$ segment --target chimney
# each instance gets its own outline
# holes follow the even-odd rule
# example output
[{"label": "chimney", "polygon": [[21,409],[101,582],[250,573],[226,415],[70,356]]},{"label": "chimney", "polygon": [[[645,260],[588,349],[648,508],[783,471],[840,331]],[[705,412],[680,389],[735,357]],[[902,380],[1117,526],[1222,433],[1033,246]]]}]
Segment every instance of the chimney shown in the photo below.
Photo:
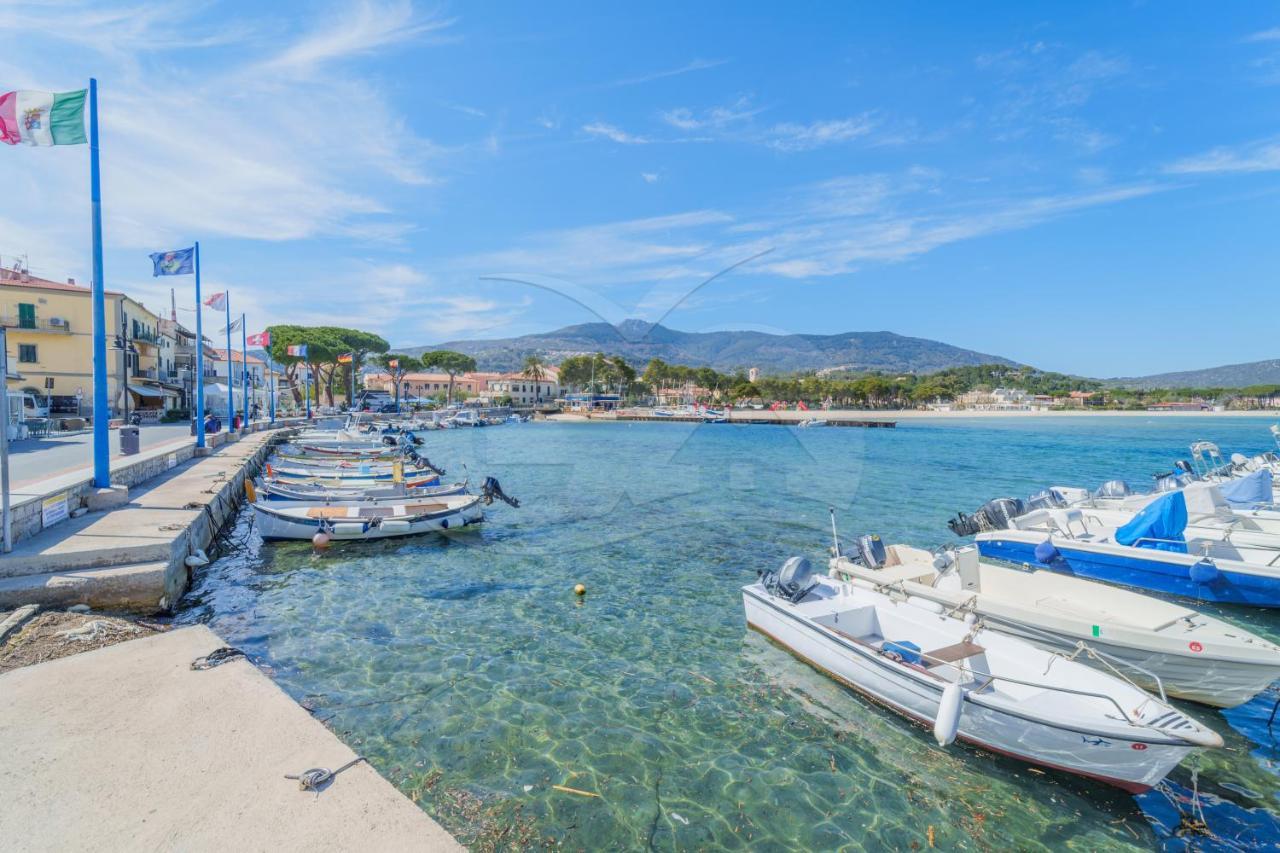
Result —
[{"label": "chimney", "polygon": [[67,284],[70,285],[74,286],[76,283],[74,277],[68,277],[67,280]]}]

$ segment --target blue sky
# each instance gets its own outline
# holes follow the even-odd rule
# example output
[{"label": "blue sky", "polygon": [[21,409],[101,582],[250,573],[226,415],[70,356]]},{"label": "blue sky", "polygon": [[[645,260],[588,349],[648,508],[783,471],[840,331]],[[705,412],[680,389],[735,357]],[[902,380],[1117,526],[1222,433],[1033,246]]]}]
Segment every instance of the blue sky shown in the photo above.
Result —
[{"label": "blue sky", "polygon": [[[336,322],[370,328],[403,345],[548,330],[570,323],[643,316],[685,330],[747,328],[785,332],[890,331],[940,340],[1058,370],[1110,377],[1275,358],[1280,167],[1280,11],[1272,4],[801,4],[415,4],[402,0],[254,3],[0,2],[0,88],[74,89],[96,74],[101,89],[107,284],[167,308],[169,280],[152,281],[146,253],[202,241],[207,289],[229,288],[253,331],[271,322]],[[25,253],[34,274],[88,279],[87,150],[69,148],[0,151],[0,260]]]}]

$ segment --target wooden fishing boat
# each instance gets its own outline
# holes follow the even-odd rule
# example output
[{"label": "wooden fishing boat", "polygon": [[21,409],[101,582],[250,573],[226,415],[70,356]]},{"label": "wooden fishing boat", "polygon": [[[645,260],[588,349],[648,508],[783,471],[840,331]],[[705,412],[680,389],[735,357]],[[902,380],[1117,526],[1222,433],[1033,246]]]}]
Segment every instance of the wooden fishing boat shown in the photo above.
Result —
[{"label": "wooden fishing boat", "polygon": [[252,504],[258,530],[263,539],[313,540],[317,533],[326,533],[332,540],[367,540],[460,530],[484,520],[480,496],[460,495],[425,499],[404,499],[387,503],[360,501],[332,502],[282,502],[258,501]]}]

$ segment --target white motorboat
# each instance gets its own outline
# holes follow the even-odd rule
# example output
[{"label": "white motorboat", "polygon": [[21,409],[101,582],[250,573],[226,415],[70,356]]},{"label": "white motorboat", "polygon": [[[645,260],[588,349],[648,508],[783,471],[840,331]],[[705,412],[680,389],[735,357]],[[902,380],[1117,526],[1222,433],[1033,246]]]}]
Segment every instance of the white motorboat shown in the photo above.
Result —
[{"label": "white motorboat", "polygon": [[829,425],[828,421],[824,419],[810,417],[797,422],[796,426],[800,428],[806,428],[825,427]]},{"label": "white motorboat", "polygon": [[958,619],[971,612],[992,629],[1021,637],[1042,648],[1062,652],[1098,668],[1116,669],[1147,689],[1218,707],[1234,707],[1246,702],[1280,678],[1280,647],[1239,627],[1175,603],[1093,581],[1042,570],[1022,569],[981,560],[976,546],[967,546],[935,557],[930,552],[900,544],[881,547],[878,538],[860,537],[852,555],[831,559],[830,576],[896,596],[932,603],[938,611]]},{"label": "white motorboat", "polygon": [[805,560],[792,558],[779,571],[764,573],[760,581],[742,588],[747,623],[811,665],[861,693],[919,723],[931,726],[941,745],[958,739],[1017,759],[1103,781],[1132,792],[1148,791],[1195,749],[1223,746],[1217,733],[1131,683],[1037,647],[1021,639],[938,614],[935,609],[825,576],[813,576]]},{"label": "white motorboat", "polygon": [[484,520],[480,496],[462,495],[375,503],[364,501],[334,502],[288,502],[258,501],[252,504],[259,533],[264,540],[284,539],[313,540],[317,533],[326,533],[334,540],[366,540],[460,530]]}]

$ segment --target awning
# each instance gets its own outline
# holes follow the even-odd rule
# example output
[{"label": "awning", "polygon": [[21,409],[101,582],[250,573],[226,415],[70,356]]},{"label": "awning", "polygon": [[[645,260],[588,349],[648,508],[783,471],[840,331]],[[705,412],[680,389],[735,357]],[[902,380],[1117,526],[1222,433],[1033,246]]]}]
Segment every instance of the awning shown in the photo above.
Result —
[{"label": "awning", "polygon": [[143,386],[127,385],[128,390],[141,397],[156,398],[160,398],[168,396],[162,389]]}]

